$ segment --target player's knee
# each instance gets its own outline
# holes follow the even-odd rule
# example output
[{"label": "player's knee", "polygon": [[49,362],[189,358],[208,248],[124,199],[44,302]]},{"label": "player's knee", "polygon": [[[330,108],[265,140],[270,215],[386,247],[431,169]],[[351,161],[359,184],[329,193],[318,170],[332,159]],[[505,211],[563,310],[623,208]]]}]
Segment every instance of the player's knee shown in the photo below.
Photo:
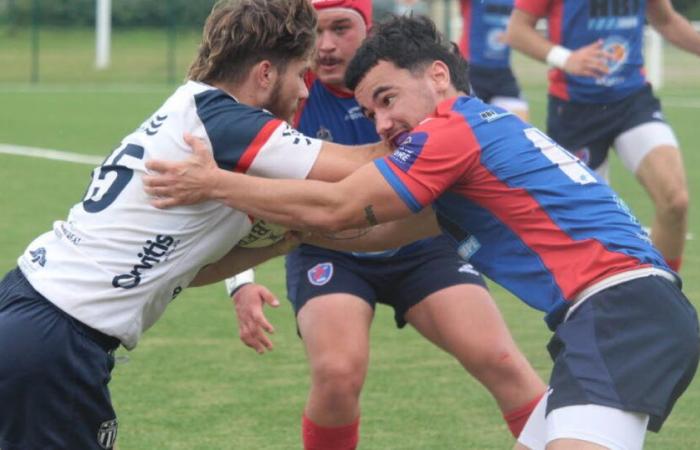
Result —
[{"label": "player's knee", "polygon": [[675,221],[685,220],[687,216],[689,205],[689,195],[686,189],[677,189],[669,193],[658,206],[658,213],[663,217],[665,217]]},{"label": "player's knee", "polygon": [[324,391],[330,395],[344,397],[359,397],[364,380],[364,371],[360,369],[360,365],[354,363],[350,360],[342,360],[329,358],[329,359],[314,365],[312,369],[312,377],[315,387]]},{"label": "player's knee", "polygon": [[505,347],[492,347],[484,350],[472,360],[471,364],[472,368],[470,371],[478,378],[492,380],[509,380],[518,376],[522,366],[520,356],[516,349],[512,349],[504,346]]}]

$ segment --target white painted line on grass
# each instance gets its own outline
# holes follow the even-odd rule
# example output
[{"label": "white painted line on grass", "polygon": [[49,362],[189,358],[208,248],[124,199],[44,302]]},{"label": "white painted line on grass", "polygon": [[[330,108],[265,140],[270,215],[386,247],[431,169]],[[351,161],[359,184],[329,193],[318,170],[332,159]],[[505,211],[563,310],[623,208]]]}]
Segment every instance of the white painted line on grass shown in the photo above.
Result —
[{"label": "white painted line on grass", "polygon": [[104,157],[74,153],[56,150],[5,144],[0,144],[0,153],[41,158],[90,165],[100,165],[104,159]]}]

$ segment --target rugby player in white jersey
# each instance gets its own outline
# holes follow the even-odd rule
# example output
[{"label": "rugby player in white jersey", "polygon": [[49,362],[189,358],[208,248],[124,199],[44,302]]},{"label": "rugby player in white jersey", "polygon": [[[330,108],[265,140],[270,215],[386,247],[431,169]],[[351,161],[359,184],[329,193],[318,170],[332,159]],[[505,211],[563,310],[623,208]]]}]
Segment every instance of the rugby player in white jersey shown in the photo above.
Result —
[{"label": "rugby player in white jersey", "polygon": [[186,132],[208,143],[220,168],[269,177],[312,178],[322,172],[325,178],[341,178],[362,164],[378,147],[365,147],[365,151],[349,150],[300,135],[279,118],[291,119],[300,100],[309,95],[302,78],[315,37],[316,13],[308,0],[241,0],[216,6],[208,18],[198,56],[189,71],[188,80],[132,134],[128,135],[94,172],[83,199],[71,209],[66,220],[55,221],[53,229],[34,240],[0,284],[0,446],[1,450],[58,449],[110,449],[116,440],[117,422],[107,386],[114,363],[113,350],[120,345],[133,350],[143,332],[159,318],[168,304],[188,285],[217,280],[217,272],[209,267],[198,276],[200,269],[225,257],[228,266],[237,261],[239,271],[275,254],[275,249],[249,250],[233,247],[251,229],[251,220],[246,214],[213,202],[163,211],[152,207],[142,185],[146,159],[181,160],[191,153],[182,136]]}]

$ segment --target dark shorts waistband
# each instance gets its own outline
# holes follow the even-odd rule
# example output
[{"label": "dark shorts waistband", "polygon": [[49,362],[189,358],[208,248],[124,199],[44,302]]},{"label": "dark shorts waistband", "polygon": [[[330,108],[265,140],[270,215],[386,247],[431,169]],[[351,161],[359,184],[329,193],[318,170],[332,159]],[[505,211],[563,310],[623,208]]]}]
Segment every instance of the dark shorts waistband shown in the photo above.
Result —
[{"label": "dark shorts waistband", "polygon": [[119,339],[108,335],[87,325],[75,318],[71,316],[59,308],[35,289],[27,279],[20,269],[17,266],[11,273],[24,283],[26,288],[32,293],[35,298],[42,300],[62,315],[69,319],[79,332],[83,334],[101,347],[106,352],[111,352],[118,348],[121,343]]}]

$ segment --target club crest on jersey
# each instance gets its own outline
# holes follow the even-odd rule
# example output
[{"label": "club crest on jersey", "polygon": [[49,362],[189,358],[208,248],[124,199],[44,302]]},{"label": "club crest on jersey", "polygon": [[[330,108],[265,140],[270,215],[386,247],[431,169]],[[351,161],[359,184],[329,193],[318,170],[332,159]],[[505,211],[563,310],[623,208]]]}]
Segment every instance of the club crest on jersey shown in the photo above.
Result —
[{"label": "club crest on jersey", "polygon": [[629,46],[628,41],[618,36],[613,36],[606,39],[603,45],[604,50],[611,56],[607,60],[608,74],[612,74],[622,67],[627,62],[629,53]]},{"label": "club crest on jersey", "polygon": [[325,263],[320,263],[308,270],[307,275],[308,279],[311,284],[316,286],[320,286],[324,285],[329,282],[333,275],[333,264],[329,262],[323,262]]},{"label": "club crest on jersey", "polygon": [[394,151],[390,158],[403,172],[408,172],[418,157],[421,153],[428,138],[428,134],[424,132],[417,132],[411,134],[403,140],[399,146]]},{"label": "club crest on jersey", "polygon": [[43,247],[41,247],[35,250],[30,250],[31,259],[31,263],[38,264],[42,267],[44,267],[46,263],[46,249]]},{"label": "club crest on jersey", "polygon": [[329,129],[325,127],[322,126],[321,125],[316,134],[316,138],[326,141],[331,142],[333,142],[333,137]]},{"label": "club crest on jersey", "polygon": [[590,150],[588,147],[584,147],[574,152],[574,155],[584,163],[589,166],[591,157]]},{"label": "club crest on jersey", "polygon": [[97,440],[100,447],[106,450],[112,449],[115,443],[117,435],[118,425],[117,418],[112,420],[106,421],[101,424],[98,430],[97,436]]}]

